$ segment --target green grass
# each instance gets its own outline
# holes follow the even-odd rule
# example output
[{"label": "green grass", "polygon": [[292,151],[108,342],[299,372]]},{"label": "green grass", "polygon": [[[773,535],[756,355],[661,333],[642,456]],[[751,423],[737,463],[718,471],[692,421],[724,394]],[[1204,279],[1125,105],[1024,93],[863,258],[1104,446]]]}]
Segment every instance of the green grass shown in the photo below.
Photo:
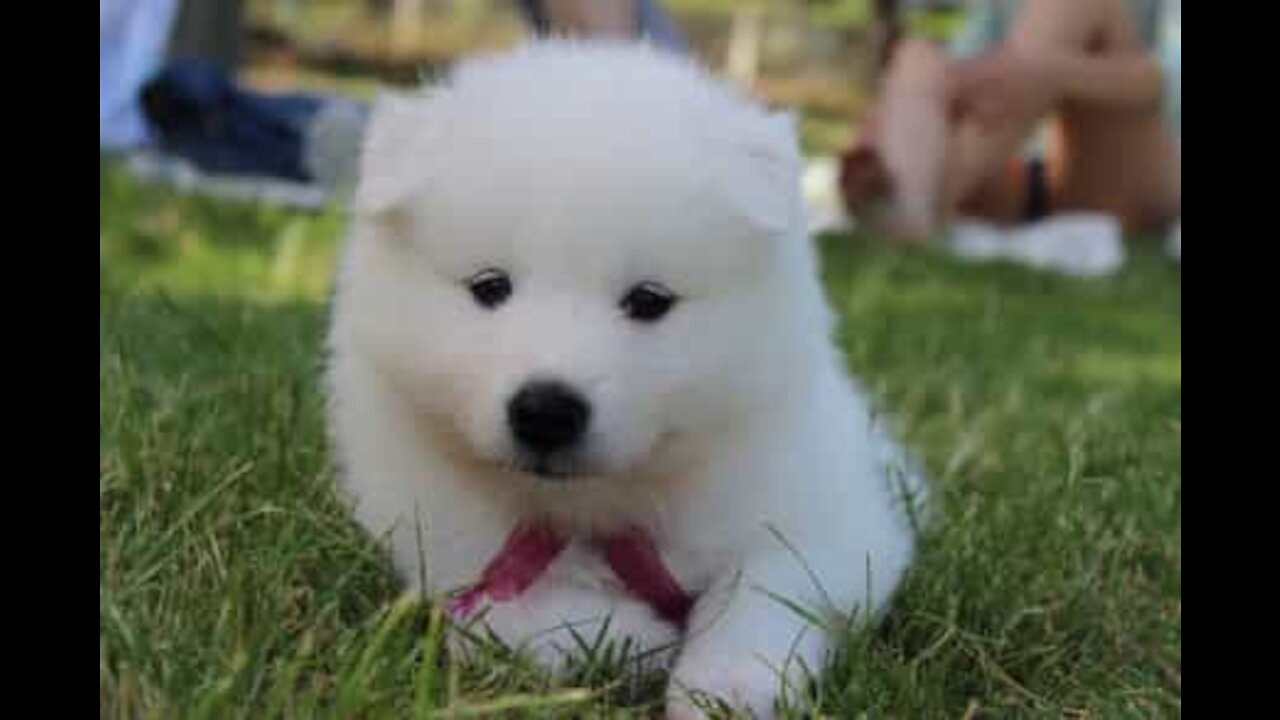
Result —
[{"label": "green grass", "polygon": [[[442,661],[432,609],[399,598],[388,564],[343,513],[333,491],[316,383],[329,275],[342,220],[338,213],[313,216],[180,197],[135,185],[105,162],[100,172],[100,711],[103,718],[658,717],[661,681],[619,672],[625,662],[602,652],[567,679],[555,682],[497,648],[467,666]],[[1150,251],[1139,251],[1123,275],[1103,281],[1076,281],[1013,268],[961,266],[931,253],[898,251],[862,238],[826,238],[825,272],[850,363],[890,409],[934,475],[940,520],[882,627],[847,639],[821,682],[796,704],[834,718],[1180,718],[1181,708],[1181,424],[1180,275]]]}]

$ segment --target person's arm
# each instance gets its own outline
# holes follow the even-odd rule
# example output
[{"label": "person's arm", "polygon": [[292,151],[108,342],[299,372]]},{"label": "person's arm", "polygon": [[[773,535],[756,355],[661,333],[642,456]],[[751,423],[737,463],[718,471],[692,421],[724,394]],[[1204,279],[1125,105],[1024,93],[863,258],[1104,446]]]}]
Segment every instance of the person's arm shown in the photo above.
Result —
[{"label": "person's arm", "polygon": [[1158,107],[1163,97],[1163,71],[1156,58],[1147,53],[1135,53],[1128,55],[1110,55],[1103,57],[1093,57],[1085,55],[1067,56],[1050,59],[1052,78],[1064,102],[1099,105],[1117,108],[1146,109]]},{"label": "person's arm", "polygon": [[1155,58],[1146,53],[1116,54],[1104,56],[1075,55],[1022,51],[1008,44],[973,59],[956,61],[951,66],[949,81],[953,110],[970,115],[984,124],[993,125],[1015,118],[1040,113],[1059,103],[1132,110],[1159,109],[1163,95],[1163,71]]}]

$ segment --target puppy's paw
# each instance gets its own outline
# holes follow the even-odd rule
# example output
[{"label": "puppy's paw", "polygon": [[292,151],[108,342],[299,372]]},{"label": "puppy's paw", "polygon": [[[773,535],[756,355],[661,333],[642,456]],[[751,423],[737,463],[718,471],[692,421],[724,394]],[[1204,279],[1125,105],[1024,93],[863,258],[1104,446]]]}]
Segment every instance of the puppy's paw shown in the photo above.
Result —
[{"label": "puppy's paw", "polygon": [[514,600],[488,606],[483,616],[473,623],[472,634],[492,635],[554,674],[562,675],[583,660],[602,653],[617,658],[624,658],[640,672],[669,668],[679,641],[679,633],[675,626],[655,616],[649,608],[629,598],[581,588],[548,586],[537,588]]},{"label": "puppy's paw", "polygon": [[681,662],[674,672],[667,694],[667,720],[706,720],[710,718],[755,718],[759,720],[772,720],[775,716],[775,703],[784,679],[778,673],[757,657],[729,657],[706,658],[696,662]]}]

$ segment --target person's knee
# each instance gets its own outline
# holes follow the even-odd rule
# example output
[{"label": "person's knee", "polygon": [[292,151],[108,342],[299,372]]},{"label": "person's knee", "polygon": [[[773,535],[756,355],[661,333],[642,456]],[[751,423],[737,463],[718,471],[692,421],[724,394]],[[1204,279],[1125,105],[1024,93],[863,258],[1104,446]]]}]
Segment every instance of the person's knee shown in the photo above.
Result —
[{"label": "person's knee", "polygon": [[908,38],[899,42],[893,51],[888,70],[888,83],[902,87],[918,89],[940,85],[943,81],[948,63],[948,59],[944,49],[932,41],[916,38]]}]

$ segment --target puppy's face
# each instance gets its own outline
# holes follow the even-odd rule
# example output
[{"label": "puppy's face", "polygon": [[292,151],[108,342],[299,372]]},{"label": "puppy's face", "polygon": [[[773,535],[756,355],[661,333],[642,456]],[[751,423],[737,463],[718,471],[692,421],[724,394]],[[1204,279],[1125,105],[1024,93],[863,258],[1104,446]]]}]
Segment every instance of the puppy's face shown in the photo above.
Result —
[{"label": "puppy's face", "polygon": [[653,468],[681,441],[716,433],[784,384],[785,352],[779,353],[772,331],[796,316],[786,283],[797,263],[796,192],[775,153],[786,156],[788,133],[761,113],[749,135],[709,140],[670,109],[645,125],[596,104],[524,105],[490,91],[482,108],[468,104],[465,83],[428,99],[383,101],[372,124],[359,199],[364,224],[350,268],[366,344],[400,390],[408,394],[427,426],[473,460],[547,479],[632,475]]}]

